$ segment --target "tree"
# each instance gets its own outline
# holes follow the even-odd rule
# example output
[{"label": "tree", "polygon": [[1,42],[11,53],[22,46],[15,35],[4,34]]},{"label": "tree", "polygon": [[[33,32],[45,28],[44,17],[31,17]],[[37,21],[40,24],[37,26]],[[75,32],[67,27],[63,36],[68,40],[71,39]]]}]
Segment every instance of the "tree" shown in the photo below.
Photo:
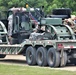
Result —
[{"label": "tree", "polygon": [[0,10],[6,10],[12,7],[25,7],[25,4],[28,3],[30,7],[40,7],[44,5],[44,8],[45,12],[49,13],[50,14],[53,8],[71,8],[72,9],[72,13],[73,11],[75,15],[76,11],[76,6],[75,8],[76,4],[76,0],[63,0],[65,1],[61,0],[0,0]]}]

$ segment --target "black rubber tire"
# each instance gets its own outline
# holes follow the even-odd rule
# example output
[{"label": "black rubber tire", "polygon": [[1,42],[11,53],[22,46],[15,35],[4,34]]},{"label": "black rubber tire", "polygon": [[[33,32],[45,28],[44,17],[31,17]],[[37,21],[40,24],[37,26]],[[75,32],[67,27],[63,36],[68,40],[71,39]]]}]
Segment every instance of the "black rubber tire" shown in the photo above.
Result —
[{"label": "black rubber tire", "polygon": [[1,54],[0,53],[0,58],[5,58],[6,56],[7,55]]},{"label": "black rubber tire", "polygon": [[39,66],[46,66],[47,64],[46,56],[47,52],[46,48],[42,47],[39,47],[36,52],[36,61]]},{"label": "black rubber tire", "polygon": [[26,60],[28,65],[35,65],[36,63],[36,49],[34,47],[30,46],[26,49]]},{"label": "black rubber tire", "polygon": [[47,53],[47,62],[50,67],[58,67],[60,64],[60,56],[59,52],[58,52],[53,48],[49,48],[49,49]]}]

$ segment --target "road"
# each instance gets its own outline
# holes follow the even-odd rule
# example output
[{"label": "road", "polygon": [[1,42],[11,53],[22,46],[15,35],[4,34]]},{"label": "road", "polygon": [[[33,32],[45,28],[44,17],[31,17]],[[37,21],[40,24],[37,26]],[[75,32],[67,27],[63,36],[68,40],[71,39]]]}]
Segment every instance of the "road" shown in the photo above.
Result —
[{"label": "road", "polygon": [[[3,60],[1,57],[0,61],[0,65],[1,64],[14,65],[24,66],[28,66],[26,62],[26,58],[24,56],[20,55],[7,55]],[[68,66],[57,68],[43,67],[46,68],[58,70],[65,70],[72,71],[76,71],[76,66],[74,65],[70,65]],[[34,67],[38,67],[40,66],[36,66]]]},{"label": "road", "polygon": [[0,63],[3,64],[7,64],[20,65],[27,65],[25,56],[19,55],[8,55],[4,58],[0,58]]}]

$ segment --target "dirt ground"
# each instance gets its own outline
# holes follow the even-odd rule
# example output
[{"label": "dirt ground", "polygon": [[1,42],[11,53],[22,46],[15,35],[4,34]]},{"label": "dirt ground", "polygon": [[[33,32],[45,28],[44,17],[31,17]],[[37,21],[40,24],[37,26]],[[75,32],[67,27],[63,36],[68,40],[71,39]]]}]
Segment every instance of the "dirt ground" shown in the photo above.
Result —
[{"label": "dirt ground", "polygon": [[[27,65],[28,66],[26,62],[26,60],[25,56],[19,55],[7,55],[4,59],[0,59],[0,63],[6,64],[10,64],[19,65],[26,66]],[[75,65],[71,65],[67,66],[58,68],[56,68],[44,67],[46,68],[58,70],[63,70],[72,71],[76,71],[76,66]],[[37,65],[37,67],[38,67],[38,66]]]}]

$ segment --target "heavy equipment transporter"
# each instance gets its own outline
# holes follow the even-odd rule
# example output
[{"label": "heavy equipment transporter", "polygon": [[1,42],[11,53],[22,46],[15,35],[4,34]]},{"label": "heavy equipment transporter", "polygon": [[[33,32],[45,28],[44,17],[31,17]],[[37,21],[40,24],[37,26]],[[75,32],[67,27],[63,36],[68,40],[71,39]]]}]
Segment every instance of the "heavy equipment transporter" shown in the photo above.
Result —
[{"label": "heavy equipment transporter", "polygon": [[[12,36],[13,40],[12,39],[13,43],[11,44],[9,44],[7,32],[7,28],[6,24],[8,23],[5,24],[1,21],[5,21],[4,20],[0,21],[0,57],[5,57],[7,55],[22,55],[26,56],[26,58],[27,64],[32,65],[36,65],[36,64],[40,66],[44,66],[49,65],[50,67],[54,67],[65,66],[69,61],[70,63],[71,59],[75,59],[76,57],[76,44],[75,35],[71,28],[67,25],[63,25],[62,23],[62,19],[60,18],[42,18],[38,21],[40,22],[39,24],[40,28],[43,27],[44,27],[45,31],[44,29],[43,33],[39,32],[37,32],[41,35],[37,35],[36,34],[35,39],[29,39],[30,36],[33,31],[34,27],[34,23],[32,22],[35,22],[33,18],[33,20],[30,19],[30,15],[27,16],[29,16],[27,20],[29,21],[25,21],[24,25],[24,29],[21,29],[21,25],[23,21],[21,19],[23,15],[24,17],[23,13],[27,12],[26,11],[25,9],[24,11],[19,13],[19,11],[14,15],[12,16],[14,16],[13,21],[13,29],[12,34],[13,32]],[[32,11],[34,11],[33,9]],[[9,12],[10,14],[10,11]],[[13,14],[13,11],[12,12]]]},{"label": "heavy equipment transporter", "polygon": [[[26,56],[26,58],[27,64],[32,65],[36,65],[36,64],[40,66],[44,66],[49,65],[51,67],[65,66],[67,63],[71,62],[71,59],[76,59],[76,42],[75,38],[76,39],[75,35],[73,31],[68,25],[64,25],[61,18],[45,18],[42,14],[44,13],[39,9],[29,8],[28,10],[25,8],[11,8],[13,9],[9,9],[9,11],[7,13],[6,19],[1,19],[1,17],[0,15],[0,20],[1,20],[0,23],[0,55],[1,59],[3,56],[3,58],[7,55],[22,55]],[[10,14],[13,14],[13,23],[12,27],[13,25],[12,34],[12,44],[9,44],[8,35],[7,36],[8,24],[8,19],[7,19]],[[41,29],[43,26],[44,31],[42,32],[36,32],[32,38],[30,40],[29,38],[31,34],[32,33],[34,28],[36,28],[36,25],[40,26]],[[14,13],[15,10],[15,15]],[[2,14],[4,15],[3,12]]]}]

